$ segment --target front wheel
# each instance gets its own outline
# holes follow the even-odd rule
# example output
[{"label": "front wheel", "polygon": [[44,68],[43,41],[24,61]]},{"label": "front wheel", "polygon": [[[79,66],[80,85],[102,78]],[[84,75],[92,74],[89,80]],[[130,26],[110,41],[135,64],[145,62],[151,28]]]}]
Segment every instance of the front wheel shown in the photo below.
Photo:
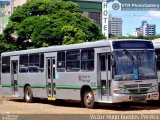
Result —
[{"label": "front wheel", "polygon": [[24,94],[24,98],[25,102],[30,103],[34,102],[33,101],[33,94],[32,90],[30,86],[27,86],[25,89]]},{"label": "front wheel", "polygon": [[92,91],[90,90],[89,90],[85,92],[84,95],[84,106],[87,108],[92,109],[96,107],[96,104],[94,99],[94,95]]}]

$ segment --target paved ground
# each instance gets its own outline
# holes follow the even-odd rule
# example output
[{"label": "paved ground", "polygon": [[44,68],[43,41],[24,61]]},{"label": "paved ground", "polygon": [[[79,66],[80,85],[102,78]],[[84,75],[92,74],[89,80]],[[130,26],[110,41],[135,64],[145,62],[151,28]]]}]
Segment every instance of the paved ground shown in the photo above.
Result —
[{"label": "paved ground", "polygon": [[[20,115],[26,115],[19,118],[23,119],[24,117],[24,120],[30,120],[30,118],[26,118],[31,116],[31,120],[40,120],[40,118],[48,120],[46,119],[49,119],[51,117],[52,120],[64,120],[68,119],[67,120],[73,119],[71,120],[79,120],[83,119],[84,120],[87,118],[87,120],[89,120],[91,119],[91,115],[97,114],[114,115],[122,115],[126,114],[137,115],[135,114],[142,115],[148,114],[150,115],[154,114],[159,114],[159,116],[154,116],[154,119],[151,119],[152,120],[159,120],[160,118],[160,103],[157,103],[153,105],[149,105],[142,103],[133,103],[131,107],[127,108],[122,108],[121,106],[106,104],[100,104],[97,109],[89,109],[83,108],[79,105],[81,104],[76,102],[50,101],[37,99],[35,102],[36,103],[26,103],[22,100],[24,99],[10,99],[10,97],[5,96],[1,94],[0,97],[0,120],[1,120],[2,117],[1,116],[7,113],[7,114]],[[143,119],[138,116],[138,118],[135,117],[135,120],[138,119]],[[65,114],[71,115],[67,117],[67,116],[64,117],[64,113]],[[78,114],[82,114],[84,115],[75,116],[73,116]],[[112,118],[109,120],[116,120],[116,118]],[[53,115],[55,115],[54,118],[55,119],[53,119]],[[145,118],[142,118],[148,120],[149,120],[149,119]],[[37,115],[33,117],[32,115]],[[102,117],[103,119],[103,116],[99,116]]]},{"label": "paved ground", "polygon": [[26,103],[21,99],[10,99],[10,101],[8,97],[1,96],[0,99],[0,115],[1,115],[7,112],[7,113],[16,114],[48,114],[46,115],[51,114],[160,114],[160,103],[158,106],[157,104],[150,106],[142,103],[140,104],[134,104],[129,108],[123,108],[120,106],[110,105],[104,104],[100,104],[97,109],[91,109],[81,108],[80,104],[79,103],[71,102],[58,102],[43,100],[38,100],[34,103]]}]

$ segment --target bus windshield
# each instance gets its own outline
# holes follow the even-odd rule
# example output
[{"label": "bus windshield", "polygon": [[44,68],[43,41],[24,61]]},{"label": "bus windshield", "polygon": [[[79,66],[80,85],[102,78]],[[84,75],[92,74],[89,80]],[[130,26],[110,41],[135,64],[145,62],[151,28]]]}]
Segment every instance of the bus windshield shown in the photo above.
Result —
[{"label": "bus windshield", "polygon": [[156,78],[155,61],[155,54],[153,50],[124,50],[126,49],[119,51],[115,51],[114,50],[113,55],[115,59],[115,74],[114,79],[117,80],[133,80],[150,79],[154,79]]}]

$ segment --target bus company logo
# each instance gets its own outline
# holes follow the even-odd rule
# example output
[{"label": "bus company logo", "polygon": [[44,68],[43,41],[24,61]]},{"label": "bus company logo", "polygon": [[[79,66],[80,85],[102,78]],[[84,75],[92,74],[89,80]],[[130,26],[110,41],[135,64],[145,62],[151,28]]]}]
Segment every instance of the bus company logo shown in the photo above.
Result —
[{"label": "bus company logo", "polygon": [[8,112],[4,112],[6,113],[2,114],[2,120],[18,120],[18,115],[15,115]]},{"label": "bus company logo", "polygon": [[79,81],[86,82],[88,82],[89,84],[90,80],[90,76],[88,75],[79,75],[78,77]]}]

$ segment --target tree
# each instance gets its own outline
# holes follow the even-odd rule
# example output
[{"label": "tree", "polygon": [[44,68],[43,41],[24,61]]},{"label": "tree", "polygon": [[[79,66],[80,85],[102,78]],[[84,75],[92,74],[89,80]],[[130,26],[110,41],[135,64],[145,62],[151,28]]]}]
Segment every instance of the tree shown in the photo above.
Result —
[{"label": "tree", "polygon": [[3,52],[11,51],[16,50],[17,47],[13,46],[10,44],[6,43],[6,42],[3,35],[0,34],[0,54]]},{"label": "tree", "polygon": [[[32,0],[27,2],[27,3],[16,9],[9,19],[10,19],[9,23],[4,31],[4,35],[8,42],[16,46],[19,46],[20,49],[25,49],[28,47],[37,47],[53,45],[69,44],[76,43],[80,43],[88,41],[93,41],[104,38],[98,27],[95,22],[86,17],[81,14],[79,6],[77,4],[67,0]],[[31,42],[26,42],[26,41],[30,41]],[[16,35],[16,40],[15,38]]]},{"label": "tree", "polygon": [[114,36],[112,38],[112,35],[110,39],[142,39],[153,40],[159,38],[160,38],[160,37],[159,33],[158,35],[151,35],[145,36],[141,35],[137,36],[122,36],[118,37]]}]

